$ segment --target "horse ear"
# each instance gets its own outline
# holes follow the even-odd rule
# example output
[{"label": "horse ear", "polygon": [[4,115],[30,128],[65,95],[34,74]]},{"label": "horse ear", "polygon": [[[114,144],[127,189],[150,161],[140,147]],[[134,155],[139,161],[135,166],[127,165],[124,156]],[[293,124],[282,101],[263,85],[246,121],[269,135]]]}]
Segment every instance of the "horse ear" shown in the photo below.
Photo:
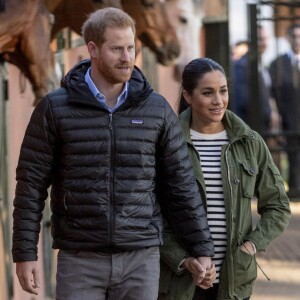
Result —
[{"label": "horse ear", "polygon": [[204,3],[204,0],[193,0],[194,11],[195,15],[200,16],[202,16],[204,14],[203,10],[204,5],[203,1]]}]

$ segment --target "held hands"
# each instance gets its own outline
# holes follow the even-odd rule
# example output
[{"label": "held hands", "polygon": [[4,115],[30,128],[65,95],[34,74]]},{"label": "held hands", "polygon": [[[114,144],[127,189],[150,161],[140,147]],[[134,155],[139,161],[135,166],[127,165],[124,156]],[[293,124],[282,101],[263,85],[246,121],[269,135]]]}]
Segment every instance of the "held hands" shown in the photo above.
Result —
[{"label": "held hands", "polygon": [[210,287],[212,287],[212,282],[215,280],[216,274],[215,266],[211,264],[211,258],[209,257],[198,257],[200,258],[187,257],[182,264],[182,266],[192,274],[193,282],[197,285],[204,289],[206,289]]},{"label": "held hands", "polygon": [[23,290],[29,293],[33,294],[38,295],[37,288],[39,288],[40,287],[39,274],[36,261],[26,261],[24,262],[17,262],[16,265],[16,273],[19,280],[21,286]]},{"label": "held hands", "polygon": [[215,266],[213,263],[210,268],[211,269],[207,269],[206,272],[205,276],[203,280],[199,286],[199,287],[203,289],[207,289],[213,286],[213,283],[216,278],[216,271]]}]

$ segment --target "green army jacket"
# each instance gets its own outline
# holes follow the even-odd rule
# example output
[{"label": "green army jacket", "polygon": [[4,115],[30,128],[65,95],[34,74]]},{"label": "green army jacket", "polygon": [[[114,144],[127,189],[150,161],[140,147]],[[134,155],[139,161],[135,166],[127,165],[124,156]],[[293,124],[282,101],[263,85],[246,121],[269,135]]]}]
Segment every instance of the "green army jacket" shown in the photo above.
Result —
[{"label": "green army jacket", "polygon": [[[253,283],[257,276],[257,267],[255,258],[240,250],[239,247],[244,241],[249,240],[255,244],[257,251],[264,251],[276,237],[280,235],[289,223],[290,213],[289,200],[285,192],[283,180],[262,137],[246,125],[243,121],[230,111],[226,111],[223,121],[230,142],[222,147],[221,169],[226,213],[227,235],[227,249],[226,256],[221,269],[218,300],[243,299],[251,295]],[[179,264],[188,254],[180,245],[180,241],[166,228],[164,235],[165,244],[161,248],[161,270],[159,299],[178,300],[192,300],[195,288],[188,271],[178,271]],[[191,110],[187,109],[180,116],[181,124],[185,134],[191,159],[203,201],[206,202],[204,178],[201,169],[198,152],[194,147],[190,137]],[[252,224],[251,204],[256,198],[257,210],[260,218],[257,224]]]}]

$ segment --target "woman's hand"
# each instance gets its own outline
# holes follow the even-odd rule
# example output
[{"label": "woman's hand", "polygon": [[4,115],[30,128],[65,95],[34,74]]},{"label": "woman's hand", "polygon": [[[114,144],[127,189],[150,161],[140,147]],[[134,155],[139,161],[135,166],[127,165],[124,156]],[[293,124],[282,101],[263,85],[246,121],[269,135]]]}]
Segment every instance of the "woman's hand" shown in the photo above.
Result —
[{"label": "woman's hand", "polygon": [[245,241],[240,247],[241,250],[246,253],[252,256],[256,253],[256,251],[253,245],[250,241]]},{"label": "woman's hand", "polygon": [[203,289],[207,289],[213,286],[213,282],[215,281],[216,277],[216,271],[214,263],[209,270],[207,268],[205,276],[203,280],[199,286],[199,287]]},{"label": "woman's hand", "polygon": [[193,257],[187,257],[182,264],[182,266],[192,274],[193,282],[194,284],[199,286],[204,289],[206,289],[210,287],[212,287],[212,283],[215,279],[216,277],[216,273],[215,266],[213,265],[205,270],[201,263],[195,258]]}]

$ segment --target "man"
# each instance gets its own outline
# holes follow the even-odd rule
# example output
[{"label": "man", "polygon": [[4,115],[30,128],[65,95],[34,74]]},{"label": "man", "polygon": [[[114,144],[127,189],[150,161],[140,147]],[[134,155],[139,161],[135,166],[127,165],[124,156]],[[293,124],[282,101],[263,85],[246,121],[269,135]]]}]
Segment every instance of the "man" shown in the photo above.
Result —
[{"label": "man", "polygon": [[288,40],[291,46],[291,50],[275,59],[270,66],[270,73],[272,77],[272,90],[277,103],[278,109],[282,119],[282,127],[285,132],[286,130],[286,142],[288,161],[289,165],[288,182],[289,187],[288,194],[290,198],[300,197],[300,175],[299,171],[300,161],[300,82],[300,24],[296,24],[289,27],[288,32]]},{"label": "man", "polygon": [[[254,120],[251,119],[251,102],[255,101],[251,98],[251,92],[253,78],[250,73],[250,54],[249,51],[238,60],[233,62],[233,76],[234,82],[233,91],[233,95],[231,103],[231,109],[248,124],[253,124]],[[271,121],[271,115],[270,92],[269,82],[266,82],[267,76],[266,70],[263,69],[260,62],[262,54],[264,53],[267,47],[267,34],[265,30],[262,26],[258,26],[257,31],[257,45],[259,66],[258,67],[258,85],[259,89],[258,92],[259,100],[262,105],[263,127],[265,131],[270,129]]]},{"label": "man", "polygon": [[231,58],[233,61],[237,61],[238,60],[246,54],[249,50],[249,42],[246,40],[243,40],[236,42],[233,46],[231,50]]},{"label": "man", "polygon": [[125,13],[113,7],[93,12],[83,26],[83,34],[91,59],[77,64],[63,79],[61,88],[47,95],[35,109],[28,126],[22,146],[17,171],[17,182],[14,213],[13,256],[19,281],[25,291],[36,294],[39,283],[37,264],[37,245],[44,202],[47,197],[47,189],[51,184],[51,196],[53,248],[59,249],[58,257],[56,299],[124,299],[153,300],[157,298],[159,274],[159,247],[162,243],[162,210],[172,227],[181,237],[183,244],[191,255],[197,258],[194,273],[200,285],[207,270],[211,267],[211,257],[214,252],[203,205],[189,160],[186,146],[176,115],[163,97],[154,92],[140,70],[134,66],[135,52],[134,38],[135,34],[134,21]]}]

